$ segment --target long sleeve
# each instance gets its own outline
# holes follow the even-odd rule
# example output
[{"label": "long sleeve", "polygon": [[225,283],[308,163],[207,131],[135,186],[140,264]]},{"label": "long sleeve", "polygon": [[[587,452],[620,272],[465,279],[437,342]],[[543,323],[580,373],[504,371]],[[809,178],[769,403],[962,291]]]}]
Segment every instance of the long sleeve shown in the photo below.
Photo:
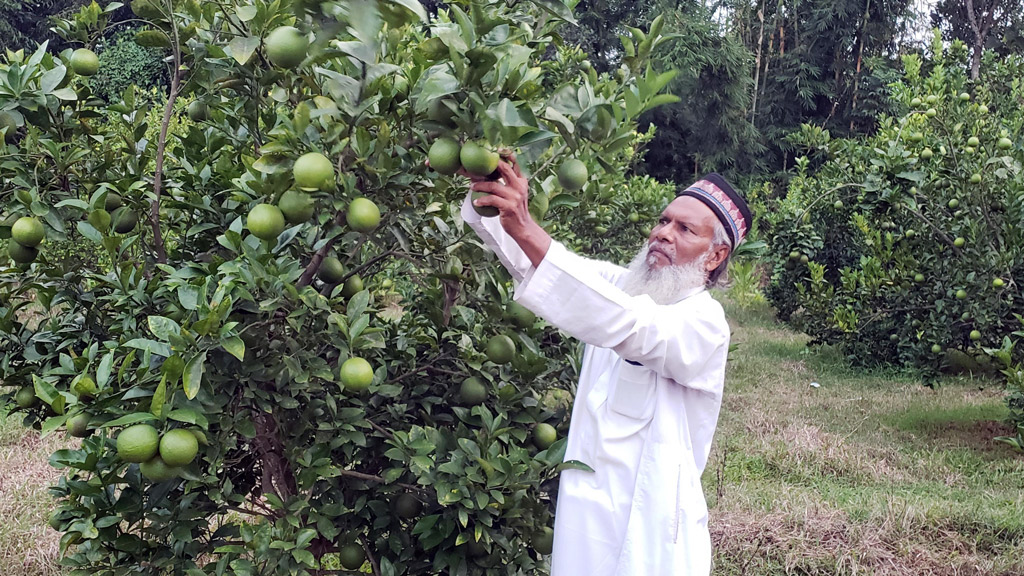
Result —
[{"label": "long sleeve", "polygon": [[[461,217],[477,234],[481,239],[497,256],[503,265],[509,272],[517,285],[533,270],[533,266],[528,257],[511,236],[506,233],[497,217],[485,218],[479,215],[471,204],[471,194],[467,194],[461,208]],[[608,281],[615,282],[627,271],[623,268],[609,262],[580,258],[579,265],[584,266]]]},{"label": "long sleeve", "polygon": [[594,346],[612,349],[624,359],[640,363],[648,368],[683,385],[718,394],[721,389],[700,376],[703,368],[718,353],[728,346],[729,330],[722,309],[712,298],[693,297],[672,305],[659,305],[646,296],[630,296],[583,264],[584,259],[570,252],[559,243],[553,242],[540,266],[530,271],[516,288],[515,300],[568,334]]}]

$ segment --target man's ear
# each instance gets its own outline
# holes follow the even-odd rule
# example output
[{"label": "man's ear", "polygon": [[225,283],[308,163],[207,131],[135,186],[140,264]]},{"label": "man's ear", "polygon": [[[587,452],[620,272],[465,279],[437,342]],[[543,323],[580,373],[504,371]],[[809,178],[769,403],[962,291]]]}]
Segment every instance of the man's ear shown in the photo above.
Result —
[{"label": "man's ear", "polygon": [[705,263],[705,269],[709,272],[714,270],[729,256],[731,249],[728,245],[723,244],[715,246]]}]

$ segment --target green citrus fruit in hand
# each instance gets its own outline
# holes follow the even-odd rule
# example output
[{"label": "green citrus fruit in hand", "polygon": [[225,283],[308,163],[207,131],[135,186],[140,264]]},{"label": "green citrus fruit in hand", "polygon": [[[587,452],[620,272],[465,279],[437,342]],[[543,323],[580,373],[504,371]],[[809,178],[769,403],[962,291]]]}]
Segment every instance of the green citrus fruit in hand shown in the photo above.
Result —
[{"label": "green citrus fruit in hand", "polygon": [[35,394],[33,386],[26,386],[19,389],[15,396],[15,402],[19,408],[25,409],[33,407],[37,402],[37,398]]},{"label": "green citrus fruit in hand", "polygon": [[486,346],[486,354],[489,360],[497,364],[504,364],[510,362],[514,357],[516,349],[514,341],[508,335],[500,334],[489,339]]},{"label": "green citrus fruit in hand", "polygon": [[346,220],[349,226],[354,230],[363,233],[368,233],[374,230],[379,224],[381,217],[380,210],[374,202],[364,197],[360,197],[354,199],[350,204],[346,213]]},{"label": "green citrus fruit in hand", "polygon": [[557,438],[557,433],[554,427],[546,423],[539,423],[534,429],[532,435],[533,443],[539,448],[543,450],[551,446]]},{"label": "green citrus fruit in hand", "polygon": [[180,471],[177,467],[170,466],[159,456],[155,456],[140,464],[140,471],[144,477],[152,482],[157,483],[168,481],[177,477]]},{"label": "green citrus fruit in hand", "polygon": [[368,389],[374,378],[374,372],[372,367],[369,362],[362,358],[356,357],[352,357],[344,362],[340,370],[340,381],[346,390],[358,392]]},{"label": "green citrus fruit in hand", "polygon": [[954,241],[953,243],[955,247],[959,248],[964,246],[965,244],[965,239],[962,237],[957,237]]},{"label": "green citrus fruit in hand", "polygon": [[111,223],[111,216],[109,212],[104,209],[96,209],[91,212],[87,218],[87,221],[97,230],[104,233],[109,231]]},{"label": "green citrus fruit in hand", "polygon": [[[475,211],[482,217],[494,217],[499,215],[499,210],[493,206],[478,206],[474,203],[472,205]],[[475,202],[479,198],[491,195],[485,192],[473,191],[471,197],[471,201]]]},{"label": "green citrus fruit in hand", "polygon": [[302,189],[311,190],[326,189],[334,182],[334,167],[330,160],[322,154],[315,152],[310,152],[299,157],[293,167],[293,175],[296,185]]},{"label": "green citrus fruit in hand", "polygon": [[978,341],[981,339],[982,335],[980,331],[976,330],[972,330],[969,335],[970,339],[973,341]]},{"label": "green citrus fruit in hand", "polygon": [[98,70],[99,64],[99,60],[97,56],[93,51],[81,47],[73,52],[70,59],[70,67],[76,74],[84,76],[93,76]]},{"label": "green citrus fruit in hand", "polygon": [[258,204],[249,212],[246,225],[248,229],[251,233],[259,238],[267,241],[276,240],[278,236],[282,233],[285,227],[285,221],[283,213],[278,207],[268,204]]},{"label": "green citrus fruit in hand", "polygon": [[355,543],[350,543],[343,546],[339,551],[339,562],[344,569],[349,570],[357,570],[362,566],[365,561],[365,553],[362,547]]},{"label": "green citrus fruit in hand", "polygon": [[315,203],[310,195],[300,191],[288,190],[281,197],[278,203],[278,207],[281,211],[286,221],[290,224],[296,225],[308,221],[314,213],[315,209]]},{"label": "green citrus fruit in hand", "polygon": [[84,438],[92,434],[88,427],[90,416],[84,413],[80,413],[70,418],[67,422],[67,429],[69,434],[73,437],[80,438]]},{"label": "green citrus fruit in hand", "polygon": [[350,298],[364,289],[364,284],[361,278],[358,274],[356,274],[349,277],[345,282],[342,289],[341,294],[344,298]]},{"label": "green citrus fruit in hand", "polygon": [[345,270],[343,265],[337,257],[329,256],[323,259],[318,270],[318,277],[327,284],[336,284],[344,278]]},{"label": "green citrus fruit in hand", "polygon": [[422,510],[422,502],[410,493],[401,493],[395,501],[395,511],[398,517],[406,519],[410,519],[419,515]]},{"label": "green citrus fruit in hand", "polygon": [[500,158],[498,153],[492,151],[485,148],[479,144],[471,141],[464,144],[461,149],[460,154],[460,160],[462,165],[469,173],[480,176],[487,176],[496,170]]},{"label": "green citrus fruit in hand", "polygon": [[268,59],[275,65],[284,68],[293,68],[297,66],[305,59],[309,43],[307,37],[296,28],[291,26],[281,26],[272,31],[266,38],[265,42]]},{"label": "green citrus fruit in hand", "polygon": [[8,254],[15,263],[22,264],[27,264],[33,262],[38,255],[38,249],[31,247],[26,247],[14,241],[8,242]]},{"label": "green citrus fruit in hand", "polygon": [[136,424],[126,428],[119,433],[116,440],[117,453],[120,458],[127,462],[141,463],[149,460],[157,454],[159,442],[159,435],[156,429],[148,424]]},{"label": "green citrus fruit in hand", "polygon": [[14,224],[11,229],[11,233],[13,240],[25,247],[36,247],[41,243],[45,236],[45,230],[42,224],[37,218],[31,217],[20,217]]},{"label": "green citrus fruit in hand", "polygon": [[549,527],[544,527],[536,534],[534,534],[531,540],[532,547],[539,553],[543,555],[548,555],[552,553],[553,547],[553,539],[554,535],[553,530]]},{"label": "green citrus fruit in hand", "polygon": [[134,211],[126,207],[118,209],[112,216],[114,231],[120,234],[126,234],[132,232],[135,228],[138,222],[138,216]]},{"label": "green citrus fruit in hand", "polygon": [[1012,146],[1012,141],[1006,137],[1001,137],[997,142],[997,148],[1001,150],[1009,150]]},{"label": "green citrus fruit in hand", "polygon": [[160,458],[168,465],[172,467],[186,466],[194,460],[198,452],[198,439],[189,431],[181,428],[168,431],[160,438],[159,449]]},{"label": "green citrus fruit in hand", "polygon": [[557,172],[557,178],[560,185],[567,190],[572,191],[576,191],[582,189],[589,177],[588,169],[584,163],[576,158],[565,161],[560,167]]},{"label": "green citrus fruit in hand", "polygon": [[450,175],[455,174],[461,166],[460,157],[461,147],[457,141],[451,138],[438,138],[431,146],[428,153],[428,157],[431,168],[439,173],[446,175]]},{"label": "green citrus fruit in hand", "polygon": [[471,377],[464,380],[460,386],[459,395],[460,400],[463,405],[476,405],[485,401],[488,394],[486,385],[479,379],[475,377]]}]

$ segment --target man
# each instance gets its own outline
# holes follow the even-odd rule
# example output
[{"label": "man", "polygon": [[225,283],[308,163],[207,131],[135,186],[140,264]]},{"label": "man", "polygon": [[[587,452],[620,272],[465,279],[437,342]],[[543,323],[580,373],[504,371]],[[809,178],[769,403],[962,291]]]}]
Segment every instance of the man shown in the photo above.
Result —
[{"label": "man", "polygon": [[[721,307],[705,289],[724,272],[732,247],[743,240],[751,215],[744,201],[720,176],[713,174],[684,190],[667,207],[629,269],[577,256],[555,241],[529,216],[528,183],[514,160],[499,163],[499,181],[473,180],[471,190],[487,193],[475,201],[468,195],[461,216],[496,254],[515,280],[515,299],[556,327],[587,343],[568,436],[566,458],[585,462],[595,471],[562,471],[555,518],[551,576],[659,576],[708,575],[711,567],[711,546],[700,476],[705,466],[719,415],[730,332]],[[497,207],[500,217],[482,218],[470,205]]]}]

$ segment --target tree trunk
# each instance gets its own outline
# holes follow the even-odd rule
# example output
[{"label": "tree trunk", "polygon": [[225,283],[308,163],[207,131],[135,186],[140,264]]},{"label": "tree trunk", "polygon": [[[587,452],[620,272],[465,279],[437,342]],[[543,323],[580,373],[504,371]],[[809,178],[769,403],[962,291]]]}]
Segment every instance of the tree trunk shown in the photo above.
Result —
[{"label": "tree trunk", "polygon": [[754,125],[756,113],[758,85],[759,85],[762,50],[764,23],[764,9],[766,0],[762,0],[762,8],[757,12],[760,23],[757,50],[755,60],[755,74],[751,107],[751,124]]},{"label": "tree trunk", "polygon": [[865,32],[869,17],[870,4],[871,0],[866,0],[864,16],[859,34],[859,44],[856,65],[850,116],[849,127],[851,134],[854,129],[854,122],[853,115],[857,108],[857,104],[859,91],[859,82],[862,64]]}]

